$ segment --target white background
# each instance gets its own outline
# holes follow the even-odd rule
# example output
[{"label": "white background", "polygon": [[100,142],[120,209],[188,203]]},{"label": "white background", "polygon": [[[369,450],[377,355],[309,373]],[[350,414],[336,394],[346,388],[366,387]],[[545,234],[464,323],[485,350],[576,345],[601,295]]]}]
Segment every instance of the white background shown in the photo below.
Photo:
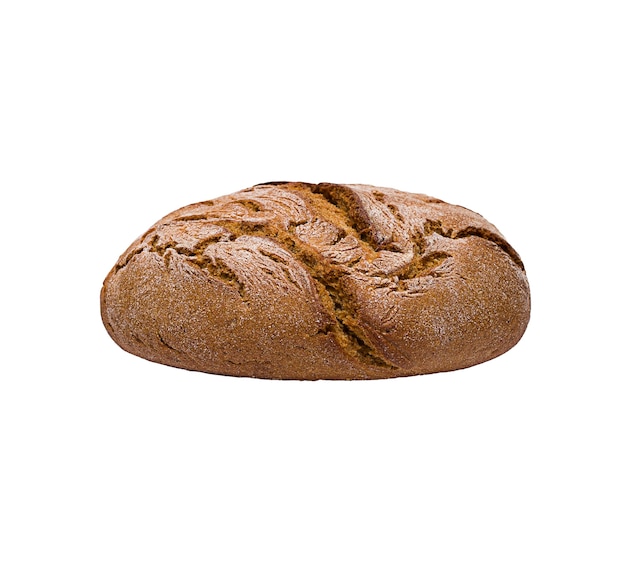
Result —
[{"label": "white background", "polygon": [[[623,234],[626,181],[626,22],[624,4],[618,1],[330,2],[3,1],[0,10],[0,183],[2,207],[2,375],[0,403],[0,570],[4,573],[529,573],[626,573],[626,396],[624,371]],[[533,298],[532,320],[522,341],[504,356],[465,371],[395,380],[356,382],[281,382],[211,376],[156,365],[122,352],[107,335],[98,314],[101,281],[125,248],[158,218],[179,207],[272,179],[366,183],[425,193],[478,210],[501,230],[526,263]]]}]

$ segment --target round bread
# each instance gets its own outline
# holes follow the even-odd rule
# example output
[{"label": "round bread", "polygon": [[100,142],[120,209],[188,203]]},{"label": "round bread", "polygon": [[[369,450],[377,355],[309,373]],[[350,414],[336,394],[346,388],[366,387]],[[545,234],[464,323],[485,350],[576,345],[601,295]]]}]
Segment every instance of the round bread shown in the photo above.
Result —
[{"label": "round bread", "polygon": [[116,343],[130,353],[158,363],[217,374],[281,379],[362,379],[395,377],[460,369],[492,359],[514,346],[523,334],[530,316],[529,286],[521,259],[497,229],[477,213],[427,196],[372,186],[273,182],[179,209],[159,221],[128,248],[105,279],[101,294],[101,312],[105,326]]}]

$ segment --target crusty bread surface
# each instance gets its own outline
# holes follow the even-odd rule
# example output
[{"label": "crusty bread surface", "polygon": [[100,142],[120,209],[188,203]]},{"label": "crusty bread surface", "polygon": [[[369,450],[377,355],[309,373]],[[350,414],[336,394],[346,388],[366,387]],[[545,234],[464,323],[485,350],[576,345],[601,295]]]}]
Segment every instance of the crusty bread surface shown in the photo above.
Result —
[{"label": "crusty bread surface", "polygon": [[396,377],[461,369],[492,359],[513,347],[524,333],[530,314],[530,291],[522,260],[498,230],[477,213],[428,196],[366,185],[313,184],[297,182],[271,182],[212,200],[186,206],[162,218],[127,249],[105,279],[100,298],[103,323],[114,341],[126,351],[152,361],[182,368],[226,375],[282,379],[363,379]]}]

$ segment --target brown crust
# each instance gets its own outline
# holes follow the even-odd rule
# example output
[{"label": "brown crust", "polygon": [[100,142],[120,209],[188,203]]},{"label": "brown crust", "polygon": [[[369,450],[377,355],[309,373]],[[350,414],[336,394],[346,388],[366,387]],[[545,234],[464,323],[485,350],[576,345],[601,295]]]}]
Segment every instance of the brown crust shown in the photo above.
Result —
[{"label": "brown crust", "polygon": [[102,319],[112,338],[125,350],[150,360],[182,368],[229,375],[287,379],[348,379],[397,377],[463,368],[497,357],[517,343],[526,328],[530,312],[529,288],[521,259],[496,228],[475,212],[430,197],[372,186],[270,182],[213,200],[183,207],[162,219],[129,247],[106,278],[101,294]]}]

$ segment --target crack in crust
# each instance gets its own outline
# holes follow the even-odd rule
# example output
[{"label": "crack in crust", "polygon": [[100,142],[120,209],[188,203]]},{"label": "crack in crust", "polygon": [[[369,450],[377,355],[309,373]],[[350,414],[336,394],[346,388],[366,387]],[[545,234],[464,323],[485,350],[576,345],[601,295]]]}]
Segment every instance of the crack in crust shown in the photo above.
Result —
[{"label": "crack in crust", "polygon": [[149,245],[148,250],[152,252],[156,253],[162,257],[166,267],[170,268],[171,258],[173,253],[184,256],[186,262],[199,268],[206,270],[215,278],[232,285],[236,288],[240,296],[244,302],[248,301],[245,285],[222,259],[215,257],[209,258],[202,255],[208,245],[222,239],[218,236],[209,238],[199,241],[191,248],[182,246],[175,241],[168,241],[162,242],[159,234],[155,233]]},{"label": "crack in crust", "polygon": [[[115,273],[126,267],[136,255],[146,250],[159,254],[169,269],[174,252],[183,257],[185,262],[204,270],[214,278],[234,286],[244,303],[251,301],[245,278],[228,264],[229,250],[219,256],[217,251],[208,249],[211,244],[244,242],[249,238],[263,238],[286,252],[305,269],[327,314],[327,321],[317,332],[322,335],[331,334],[346,354],[370,365],[394,370],[398,368],[368,336],[358,305],[348,285],[351,280],[381,278],[392,289],[405,296],[407,281],[428,275],[438,278],[446,274],[438,271],[453,255],[433,245],[429,238],[434,235],[449,239],[460,239],[475,236],[491,242],[509,256],[518,267],[524,269],[518,254],[497,232],[477,225],[468,225],[456,230],[439,219],[422,216],[420,225],[415,223],[420,201],[428,215],[448,204],[433,198],[367,186],[352,186],[323,183],[315,185],[303,183],[269,182],[211,201],[189,206],[165,218],[142,236],[139,246],[126,253],[114,269]],[[279,277],[271,270],[277,281],[288,281],[301,288],[289,272],[290,260],[256,244],[244,248],[270,260],[283,271]],[[402,201],[409,194],[413,203]]]},{"label": "crack in crust", "polygon": [[518,253],[500,236],[486,229],[473,226],[469,226],[463,229],[456,231],[444,228],[440,220],[434,221],[427,218],[424,228],[424,235],[430,235],[434,233],[452,239],[460,239],[472,236],[479,237],[493,243],[499,248],[506,253],[521,270],[524,271],[524,265]]}]

